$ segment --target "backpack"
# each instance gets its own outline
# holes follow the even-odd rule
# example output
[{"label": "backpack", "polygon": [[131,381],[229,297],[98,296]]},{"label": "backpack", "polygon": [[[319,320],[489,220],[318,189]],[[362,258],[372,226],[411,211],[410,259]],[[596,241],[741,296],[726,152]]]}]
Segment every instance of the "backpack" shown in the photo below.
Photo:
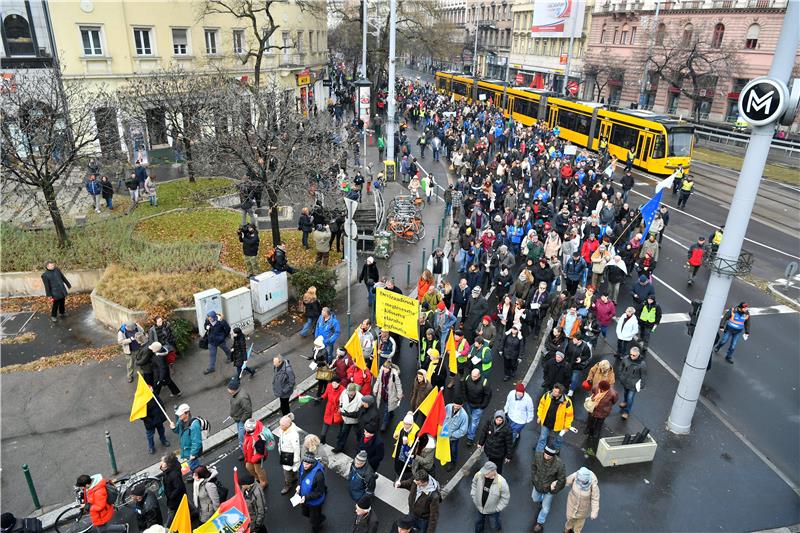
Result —
[{"label": "backpack", "polygon": [[203,441],[207,439],[210,429],[210,423],[207,419],[200,417],[194,417],[190,425],[194,423],[194,421],[198,421],[200,424],[201,432]]},{"label": "backpack", "polygon": [[267,450],[270,451],[274,450],[276,446],[276,439],[274,435],[265,423],[260,434],[260,439],[264,441]]},{"label": "backpack", "polygon": [[229,491],[227,487],[226,488],[218,478],[215,478],[210,481],[216,486],[219,498],[220,503],[228,500]]},{"label": "backpack", "polygon": [[106,498],[107,503],[111,505],[116,505],[119,494],[119,490],[111,482],[107,481],[106,483],[107,499]]}]

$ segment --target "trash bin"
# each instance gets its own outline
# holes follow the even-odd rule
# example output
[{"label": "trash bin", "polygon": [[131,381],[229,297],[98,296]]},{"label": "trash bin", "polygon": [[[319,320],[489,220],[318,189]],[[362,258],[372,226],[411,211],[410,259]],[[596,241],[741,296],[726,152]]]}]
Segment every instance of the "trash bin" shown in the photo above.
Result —
[{"label": "trash bin", "polygon": [[374,239],[374,255],[384,259],[388,259],[393,251],[392,234],[386,231],[382,231],[375,234]]},{"label": "trash bin", "polygon": [[600,439],[596,453],[596,457],[601,464],[605,467],[653,461],[657,447],[657,443],[649,433],[643,443],[629,444],[622,444],[625,438],[624,436],[620,436],[608,437]]}]

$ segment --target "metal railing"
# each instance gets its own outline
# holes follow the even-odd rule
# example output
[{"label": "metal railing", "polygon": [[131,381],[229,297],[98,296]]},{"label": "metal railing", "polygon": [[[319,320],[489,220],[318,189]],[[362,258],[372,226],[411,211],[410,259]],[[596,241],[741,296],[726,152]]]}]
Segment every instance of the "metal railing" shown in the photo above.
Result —
[{"label": "metal railing", "polygon": [[[713,141],[721,144],[730,145],[741,147],[746,147],[749,142],[749,134],[737,132],[721,128],[716,128],[706,125],[694,123],[695,133],[699,138]],[[800,158],[800,142],[787,140],[773,139],[771,148],[784,151],[789,157]]]}]

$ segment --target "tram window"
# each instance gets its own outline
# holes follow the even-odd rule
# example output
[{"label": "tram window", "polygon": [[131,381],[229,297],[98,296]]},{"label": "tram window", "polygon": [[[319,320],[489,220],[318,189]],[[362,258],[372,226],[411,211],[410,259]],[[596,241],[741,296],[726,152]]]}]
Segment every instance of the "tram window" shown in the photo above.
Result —
[{"label": "tram window", "polygon": [[446,88],[447,80],[444,78],[438,78],[437,83],[438,81],[438,88],[440,89],[444,89]]},{"label": "tram window", "polygon": [[559,126],[584,135],[588,135],[589,131],[590,121],[589,117],[581,114],[565,110],[566,109],[560,108],[558,115],[558,122]]},{"label": "tram window", "polygon": [[514,99],[513,110],[516,113],[522,114],[529,117],[534,118],[538,118],[538,102],[536,102],[517,97]]},{"label": "tram window", "polygon": [[611,143],[617,146],[627,149],[635,147],[638,135],[638,130],[619,124],[614,124],[613,127],[611,137]]},{"label": "tram window", "polygon": [[653,152],[652,153],[652,158],[664,158],[665,154],[664,137],[663,135],[657,135],[654,140]]},{"label": "tram window", "polygon": [[467,93],[465,84],[460,82],[455,82],[455,81],[451,83],[452,92],[453,92],[460,95],[465,96]]}]

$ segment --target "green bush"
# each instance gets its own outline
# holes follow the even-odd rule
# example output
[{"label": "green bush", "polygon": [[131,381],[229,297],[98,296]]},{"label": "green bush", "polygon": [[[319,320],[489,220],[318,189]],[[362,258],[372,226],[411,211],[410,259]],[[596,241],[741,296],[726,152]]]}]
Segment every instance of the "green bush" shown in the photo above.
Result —
[{"label": "green bush", "polygon": [[192,323],[185,319],[178,317],[172,317],[169,321],[172,327],[178,353],[185,353],[191,344],[195,329]]},{"label": "green bush", "polygon": [[336,275],[334,270],[317,266],[297,270],[290,277],[290,282],[299,298],[303,295],[310,286],[315,286],[317,289],[317,296],[322,306],[328,306],[334,303],[336,295],[335,282],[336,284]]}]

